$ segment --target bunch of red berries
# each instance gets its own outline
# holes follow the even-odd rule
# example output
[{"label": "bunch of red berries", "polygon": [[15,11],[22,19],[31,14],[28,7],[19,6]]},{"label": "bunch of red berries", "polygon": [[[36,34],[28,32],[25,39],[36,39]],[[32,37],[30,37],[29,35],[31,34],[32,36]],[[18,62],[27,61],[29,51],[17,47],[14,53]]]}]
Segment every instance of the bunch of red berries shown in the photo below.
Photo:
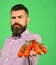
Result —
[{"label": "bunch of red berries", "polygon": [[47,50],[46,46],[45,45],[40,43],[35,40],[31,40],[28,44],[25,44],[23,45],[18,53],[18,57],[23,57],[21,56],[29,57],[30,55],[31,50],[33,49],[36,53],[36,54],[43,55],[41,54],[46,54]]}]

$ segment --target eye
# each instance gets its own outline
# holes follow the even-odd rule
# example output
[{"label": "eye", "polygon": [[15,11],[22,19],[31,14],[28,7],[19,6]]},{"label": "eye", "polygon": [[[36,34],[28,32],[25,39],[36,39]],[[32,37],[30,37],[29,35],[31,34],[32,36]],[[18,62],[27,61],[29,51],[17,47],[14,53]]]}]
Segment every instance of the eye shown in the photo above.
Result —
[{"label": "eye", "polygon": [[23,16],[18,16],[18,18],[23,18]]},{"label": "eye", "polygon": [[17,17],[12,17],[10,18],[15,19]]}]

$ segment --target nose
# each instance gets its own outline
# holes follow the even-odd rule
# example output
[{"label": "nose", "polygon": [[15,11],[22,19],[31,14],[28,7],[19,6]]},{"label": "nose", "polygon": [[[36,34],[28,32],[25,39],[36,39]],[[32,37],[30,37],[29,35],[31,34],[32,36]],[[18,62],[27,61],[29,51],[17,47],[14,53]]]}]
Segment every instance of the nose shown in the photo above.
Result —
[{"label": "nose", "polygon": [[18,21],[19,23],[19,20],[17,16],[15,19],[16,24]]}]

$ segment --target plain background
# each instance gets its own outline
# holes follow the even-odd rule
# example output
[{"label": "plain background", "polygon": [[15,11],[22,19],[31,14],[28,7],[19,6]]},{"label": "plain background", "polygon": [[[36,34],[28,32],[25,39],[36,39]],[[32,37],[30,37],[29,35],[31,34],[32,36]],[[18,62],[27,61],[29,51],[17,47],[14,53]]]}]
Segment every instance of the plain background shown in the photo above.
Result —
[{"label": "plain background", "polygon": [[4,44],[5,39],[10,36],[11,36],[10,23],[10,10],[13,5],[18,4],[23,4],[29,9],[29,13],[30,21],[28,25],[28,29],[33,33],[38,34],[41,36],[43,44],[45,44],[46,45],[48,49],[48,53],[44,55],[41,55],[38,62],[38,65],[55,65],[56,64],[55,60],[56,62],[56,47],[55,49],[56,45],[56,40],[55,42],[56,38],[56,0],[0,0],[0,48],[1,50]]}]

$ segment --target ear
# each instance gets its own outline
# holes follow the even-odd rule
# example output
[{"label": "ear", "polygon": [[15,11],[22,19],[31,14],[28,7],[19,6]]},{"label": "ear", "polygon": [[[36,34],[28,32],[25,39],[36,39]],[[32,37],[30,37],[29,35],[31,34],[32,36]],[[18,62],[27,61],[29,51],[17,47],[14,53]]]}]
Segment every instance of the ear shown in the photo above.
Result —
[{"label": "ear", "polygon": [[29,23],[30,19],[28,16],[27,21],[27,25]]}]

